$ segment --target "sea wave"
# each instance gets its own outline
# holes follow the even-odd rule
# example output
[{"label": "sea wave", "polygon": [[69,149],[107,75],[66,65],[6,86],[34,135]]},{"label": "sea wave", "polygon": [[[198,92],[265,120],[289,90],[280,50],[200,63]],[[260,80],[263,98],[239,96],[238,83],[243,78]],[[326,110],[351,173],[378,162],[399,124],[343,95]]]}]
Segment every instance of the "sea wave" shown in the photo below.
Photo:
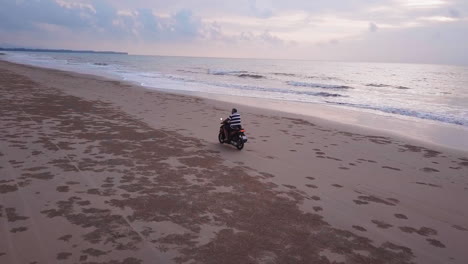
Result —
[{"label": "sea wave", "polygon": [[239,76],[237,77],[246,78],[251,78],[258,79],[265,78],[265,76],[256,74],[240,74],[236,76]]},{"label": "sea wave", "polygon": [[232,75],[247,74],[248,72],[248,71],[230,70],[208,70],[208,73],[214,75]]},{"label": "sea wave", "polygon": [[317,97],[348,97],[348,96],[337,93],[320,92],[306,91],[299,91],[288,89],[282,89],[278,88],[266,87],[252,85],[248,85],[229,83],[225,83],[210,81],[205,81],[188,78],[183,76],[166,74],[165,75],[157,74],[150,74],[147,73],[143,74],[139,74],[140,77],[148,78],[159,78],[186,83],[192,83],[213,86],[222,88],[226,89],[233,89],[245,91],[255,91],[275,93],[283,94],[300,95],[312,96]]},{"label": "sea wave", "polygon": [[294,77],[298,76],[297,74],[289,73],[282,73],[278,72],[275,72],[271,73],[271,74],[279,76],[283,76]]},{"label": "sea wave", "polygon": [[343,82],[343,80],[337,77],[327,76],[322,76],[324,75],[318,76],[312,76],[308,75],[310,76],[305,76],[305,78],[310,79],[316,79],[324,81],[332,81]]},{"label": "sea wave", "polygon": [[259,74],[241,70],[240,71],[236,70],[234,71],[233,69],[232,71],[228,70],[208,70],[209,74],[216,75],[221,75],[236,76],[242,78],[247,78],[260,79],[267,78],[264,76]]},{"label": "sea wave", "polygon": [[300,74],[288,73],[276,72],[272,72],[271,75],[280,76],[297,78],[304,79],[313,79],[327,81],[335,81],[342,82],[343,80],[337,77],[329,76],[322,76],[324,75],[318,76],[308,75]]},{"label": "sea wave", "polygon": [[401,86],[397,86],[384,84],[376,83],[369,83],[371,84],[366,84],[366,86],[371,87],[379,87],[377,88],[385,87],[398,89],[402,90],[406,90],[410,89],[409,87]]},{"label": "sea wave", "polygon": [[317,83],[299,82],[295,81],[287,81],[286,83],[291,86],[302,87],[322,88],[327,89],[353,89],[352,87],[344,85],[323,84]]},{"label": "sea wave", "polygon": [[231,84],[209,83],[211,85],[227,88],[233,88],[243,90],[258,91],[267,92],[296,95],[303,95],[321,97],[347,97],[347,96],[336,93],[319,92],[305,91],[300,91],[290,90],[275,88],[271,88],[256,86],[245,85]]},{"label": "sea wave", "polygon": [[197,74],[200,73],[200,72],[188,70],[180,69],[178,69],[177,72],[188,73],[193,73]]},{"label": "sea wave", "polygon": [[384,106],[375,106],[364,104],[356,104],[350,103],[336,102],[326,101],[327,103],[344,106],[363,109],[373,110],[381,112],[387,113],[404,116],[412,117],[429,120],[452,124],[464,126],[468,126],[468,119],[464,119],[457,116],[453,116],[448,114],[429,112],[422,111],[409,109]]}]

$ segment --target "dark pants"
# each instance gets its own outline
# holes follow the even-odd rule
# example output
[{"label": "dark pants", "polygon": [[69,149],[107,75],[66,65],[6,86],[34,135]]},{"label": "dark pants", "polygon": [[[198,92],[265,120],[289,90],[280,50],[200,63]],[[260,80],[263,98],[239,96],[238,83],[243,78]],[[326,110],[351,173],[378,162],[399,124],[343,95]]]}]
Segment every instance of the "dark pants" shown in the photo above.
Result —
[{"label": "dark pants", "polygon": [[230,140],[232,131],[237,130],[241,129],[240,128],[240,126],[234,126],[232,129],[230,125],[231,124],[226,124],[225,123],[224,128],[227,133],[225,133],[225,138],[226,140]]},{"label": "dark pants", "polygon": [[229,136],[231,132],[231,129],[229,124],[224,124],[223,128],[224,128],[225,139],[226,141],[230,138]]}]

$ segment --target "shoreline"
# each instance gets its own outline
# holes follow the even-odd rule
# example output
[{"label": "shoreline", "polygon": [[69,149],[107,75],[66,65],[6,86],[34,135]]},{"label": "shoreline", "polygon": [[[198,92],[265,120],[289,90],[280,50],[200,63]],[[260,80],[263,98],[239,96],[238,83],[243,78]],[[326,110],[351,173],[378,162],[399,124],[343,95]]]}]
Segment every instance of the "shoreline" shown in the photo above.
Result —
[{"label": "shoreline", "polygon": [[[274,112],[278,115],[286,115],[302,119],[313,122],[318,122],[327,126],[339,126],[346,130],[356,131],[358,133],[378,134],[382,136],[387,136],[401,140],[408,140],[420,145],[463,153],[468,153],[468,127],[457,125],[442,123],[430,120],[409,120],[404,117],[386,116],[369,112],[326,105],[311,103],[283,101],[271,99],[252,97],[214,94],[185,91],[178,91],[167,89],[144,86],[132,83],[135,87],[173,94],[180,95],[192,96],[213,101],[216,105],[230,105],[233,100],[236,104],[259,110]],[[422,135],[422,133],[426,133],[431,130],[431,134]],[[302,112],[302,114],[296,112],[299,108]],[[324,116],[322,117],[317,114],[318,113]]]},{"label": "shoreline", "polygon": [[372,133],[377,133],[383,136],[388,136],[403,140],[410,140],[427,146],[456,151],[463,153],[468,153],[468,127],[412,117],[404,116],[398,116],[382,113],[374,113],[371,111],[360,109],[360,110],[344,107],[313,103],[296,102],[254,97],[226,95],[169,89],[162,87],[145,86],[145,85],[135,82],[123,80],[119,77],[110,75],[104,76],[59,69],[29,65],[13,62],[7,60],[8,62],[26,66],[73,73],[80,75],[88,75],[99,79],[119,81],[130,84],[135,88],[139,88],[157,91],[172,94],[192,96],[198,97],[203,99],[214,100],[217,105],[223,106],[215,101],[222,102],[225,104],[234,101],[240,105],[277,112],[281,115],[287,114],[291,114],[303,119],[311,121],[328,123],[333,126],[339,125],[346,129],[355,130],[363,134],[367,129]]},{"label": "shoreline", "polygon": [[[8,239],[0,241],[0,260],[13,263],[33,261],[75,263],[82,259],[89,261],[110,261],[129,258],[136,263],[148,263],[157,259],[164,263],[184,262],[217,263],[229,258],[235,263],[274,261],[283,263],[293,258],[304,263],[321,261],[355,263],[375,261],[382,263],[463,263],[466,255],[468,209],[461,202],[468,198],[468,153],[425,144],[412,140],[387,136],[376,131],[288,113],[246,106],[242,112],[249,140],[243,151],[217,143],[218,119],[228,114],[230,107],[225,102],[153,90],[95,76],[21,65],[0,61],[1,80],[0,155],[0,224],[0,234]],[[38,249],[26,254],[25,247]]]}]

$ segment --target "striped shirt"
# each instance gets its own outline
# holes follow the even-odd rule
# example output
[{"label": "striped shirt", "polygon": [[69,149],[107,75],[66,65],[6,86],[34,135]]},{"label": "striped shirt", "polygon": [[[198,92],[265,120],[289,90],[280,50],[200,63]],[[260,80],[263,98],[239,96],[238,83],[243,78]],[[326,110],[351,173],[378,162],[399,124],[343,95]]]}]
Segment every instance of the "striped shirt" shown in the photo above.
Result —
[{"label": "striped shirt", "polygon": [[241,118],[240,114],[236,112],[229,116],[229,123],[231,128],[235,127],[236,126],[241,126]]}]

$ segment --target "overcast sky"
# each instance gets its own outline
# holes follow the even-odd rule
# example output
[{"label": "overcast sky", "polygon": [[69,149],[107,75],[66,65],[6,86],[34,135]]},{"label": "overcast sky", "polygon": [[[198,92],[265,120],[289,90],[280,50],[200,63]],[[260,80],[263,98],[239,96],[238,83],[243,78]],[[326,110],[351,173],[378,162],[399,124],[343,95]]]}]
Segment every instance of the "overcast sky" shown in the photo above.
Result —
[{"label": "overcast sky", "polygon": [[0,0],[0,46],[9,44],[30,47],[108,50],[126,51],[133,54],[145,54],[191,56],[279,58],[329,60],[434,63],[461,64],[468,65],[468,0],[329,0],[325,1],[307,0],[239,0],[233,1],[211,0],[173,0],[169,1],[151,0]]}]

